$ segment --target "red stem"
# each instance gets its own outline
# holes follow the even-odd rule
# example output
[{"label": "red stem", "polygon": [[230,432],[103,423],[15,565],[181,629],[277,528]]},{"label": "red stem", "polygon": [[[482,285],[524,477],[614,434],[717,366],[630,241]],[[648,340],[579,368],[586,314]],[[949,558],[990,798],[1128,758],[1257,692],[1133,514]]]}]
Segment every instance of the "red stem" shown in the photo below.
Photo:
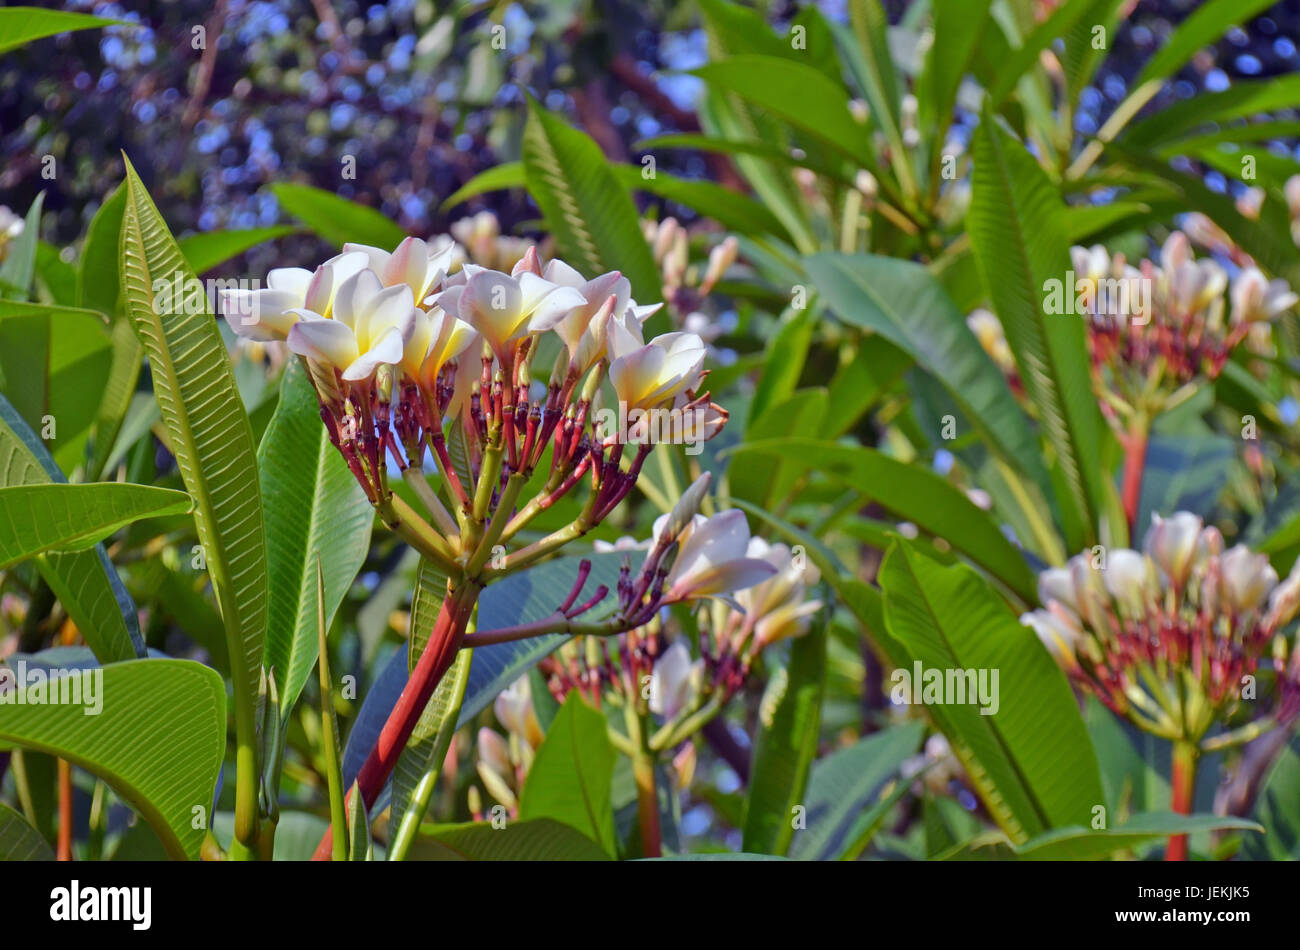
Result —
[{"label": "red stem", "polygon": [[[383,788],[421,715],[441,679],[450,667],[459,649],[478,596],[478,587],[467,585],[450,594],[444,601],[426,647],[358,775],[356,781],[367,809],[371,808]],[[330,860],[332,852],[332,829],[327,829],[313,856],[313,860]],[[351,790],[344,804],[349,804]]]},{"label": "red stem", "polygon": [[73,812],[73,790],[71,766],[65,759],[57,759],[59,823],[57,837],[56,859],[60,861],[70,861],[74,858],[72,852]]},{"label": "red stem", "polygon": [[[1176,813],[1186,815],[1192,812],[1196,780],[1197,749],[1194,744],[1184,741],[1176,741],[1173,748],[1171,775],[1171,810]],[[1188,836],[1184,834],[1170,836],[1165,856],[1165,861],[1186,861],[1188,853]]]},{"label": "red stem", "polygon": [[1147,426],[1142,421],[1134,421],[1124,442],[1125,455],[1122,488],[1122,499],[1131,537],[1136,528],[1140,502],[1142,481],[1146,459],[1148,440]]}]

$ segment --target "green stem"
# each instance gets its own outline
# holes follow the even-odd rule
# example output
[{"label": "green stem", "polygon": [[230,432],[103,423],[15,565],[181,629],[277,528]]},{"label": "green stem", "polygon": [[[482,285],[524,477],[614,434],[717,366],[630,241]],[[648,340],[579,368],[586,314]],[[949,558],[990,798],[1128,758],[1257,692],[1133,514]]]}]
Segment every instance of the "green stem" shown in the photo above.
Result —
[{"label": "green stem", "polygon": [[649,748],[647,722],[634,703],[629,702],[625,709],[629,737],[635,750],[632,760],[634,778],[637,789],[637,808],[642,856],[649,858],[660,857],[662,853],[659,811],[655,772],[655,756]]}]

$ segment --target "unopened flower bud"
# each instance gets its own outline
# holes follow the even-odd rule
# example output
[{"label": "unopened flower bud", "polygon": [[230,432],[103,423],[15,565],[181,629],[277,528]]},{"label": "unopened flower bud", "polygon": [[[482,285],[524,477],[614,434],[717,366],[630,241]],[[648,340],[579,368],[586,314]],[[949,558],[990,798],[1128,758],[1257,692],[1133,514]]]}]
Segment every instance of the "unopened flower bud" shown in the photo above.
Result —
[{"label": "unopened flower bud", "polygon": [[1224,593],[1229,607],[1236,613],[1258,607],[1278,582],[1278,578],[1266,555],[1253,553],[1244,545],[1238,544],[1228,551],[1220,558]]},{"label": "unopened flower bud", "polygon": [[1193,564],[1199,538],[1203,528],[1203,520],[1190,512],[1182,511],[1165,520],[1153,512],[1151,528],[1147,532],[1144,544],[1144,550],[1164,572],[1176,586],[1181,587],[1186,583]]}]

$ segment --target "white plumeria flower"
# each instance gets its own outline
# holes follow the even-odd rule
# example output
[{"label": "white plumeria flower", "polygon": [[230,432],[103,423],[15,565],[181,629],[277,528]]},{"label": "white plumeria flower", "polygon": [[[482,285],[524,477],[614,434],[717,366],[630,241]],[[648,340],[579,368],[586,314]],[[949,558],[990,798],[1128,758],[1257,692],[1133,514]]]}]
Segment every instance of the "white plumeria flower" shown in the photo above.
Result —
[{"label": "white plumeria flower", "polygon": [[750,538],[746,556],[770,563],[776,572],[773,576],[749,588],[736,592],[735,599],[745,610],[747,623],[751,623],[758,642],[765,646],[786,638],[800,636],[808,631],[811,616],[821,609],[822,604],[819,600],[805,601],[806,585],[818,581],[819,573],[815,566],[802,564],[793,557],[789,547],[783,543],[771,544],[758,537]]},{"label": "white plumeria flower", "polygon": [[1267,555],[1254,553],[1244,545],[1238,544],[1223,554],[1220,559],[1224,593],[1230,607],[1235,611],[1244,611],[1260,606],[1278,583],[1278,575],[1271,566]]},{"label": "white plumeria flower", "polygon": [[494,701],[494,711],[497,718],[508,731],[535,748],[541,744],[544,734],[533,707],[530,688],[527,677],[521,677],[500,693]]},{"label": "white plumeria flower", "polygon": [[504,357],[508,345],[530,334],[550,329],[571,311],[586,304],[585,298],[574,288],[561,286],[527,271],[515,276],[467,265],[462,270],[468,275],[464,284],[452,287],[426,300],[438,304],[476,329],[500,360]]},{"label": "white plumeria flower", "polygon": [[468,349],[478,336],[470,325],[435,306],[431,311],[426,312],[417,308],[413,330],[403,350],[402,367],[411,378],[429,387],[433,387],[444,365]]},{"label": "white plumeria flower", "polygon": [[415,237],[406,237],[392,253],[372,246],[348,243],[344,245],[344,251],[365,254],[368,268],[377,273],[384,287],[404,284],[410,287],[414,301],[421,301],[445,278],[455,264],[457,247],[454,241],[445,236],[439,241],[430,243]]},{"label": "white plumeria flower", "polygon": [[1144,550],[1174,584],[1180,587],[1185,584],[1192,569],[1201,532],[1204,526],[1201,518],[1189,512],[1180,511],[1166,519],[1153,512],[1151,525],[1144,540]]},{"label": "white plumeria flower", "polygon": [[649,707],[652,712],[666,719],[672,719],[687,707],[695,691],[696,670],[702,668],[698,662],[693,662],[689,650],[681,640],[676,640],[655,662],[649,686]]},{"label": "white plumeria flower", "polygon": [[[742,511],[732,509],[707,518],[697,515],[677,538],[679,549],[667,579],[665,601],[669,603],[733,592],[759,584],[776,574],[777,568],[767,561],[748,556],[750,537],[746,518]],[[655,524],[655,540],[667,525],[669,515],[659,517]]]},{"label": "white plumeria flower", "polygon": [[259,290],[223,289],[219,296],[219,308],[236,334],[249,340],[261,342],[284,341],[304,309],[322,316],[330,316],[337,293],[342,284],[365,268],[368,261],[364,254],[345,252],[326,261],[313,272],[302,268],[276,268],[267,273],[267,287]]},{"label": "white plumeria flower", "polygon": [[1119,604],[1121,611],[1131,616],[1139,616],[1144,612],[1148,597],[1153,596],[1155,588],[1152,564],[1144,555],[1129,549],[1119,549],[1110,552],[1106,566],[1102,573],[1106,590]]},{"label": "white plumeria flower", "polygon": [[1022,624],[1031,627],[1042,643],[1057,661],[1068,668],[1077,665],[1076,651],[1083,634],[1081,630],[1073,625],[1056,612],[1045,610],[1037,610],[1023,614],[1020,618]]},{"label": "white plumeria flower", "polygon": [[1230,293],[1232,308],[1230,320],[1234,324],[1241,322],[1266,321],[1295,306],[1300,299],[1290,288],[1286,281],[1279,278],[1269,281],[1258,268],[1250,267],[1240,272],[1232,282]]},{"label": "white plumeria flower", "polygon": [[[634,319],[638,326],[661,308],[663,303],[641,307],[632,299],[630,282],[616,270],[588,280],[564,262],[557,259],[546,264],[543,277],[555,284],[576,289],[587,303],[571,311],[553,327],[569,349],[572,369],[579,374],[585,373],[604,355],[606,322],[609,313]],[[608,312],[602,312],[611,296],[615,299]]]},{"label": "white plumeria flower", "polygon": [[296,311],[301,319],[290,330],[287,340],[291,351],[340,370],[343,380],[358,381],[370,378],[380,364],[397,364],[403,360],[406,345],[414,331],[419,314],[408,286],[401,284],[385,288],[376,274],[367,269],[344,281],[335,299],[332,319],[306,309]]},{"label": "white plumeria flower", "polygon": [[611,314],[606,331],[606,347],[610,361],[609,378],[618,398],[628,410],[653,408],[672,400],[679,394],[694,390],[703,379],[703,365],[708,350],[699,336],[690,333],[674,332],[661,335],[648,343],[644,342],[640,324],[629,314],[620,318]]}]

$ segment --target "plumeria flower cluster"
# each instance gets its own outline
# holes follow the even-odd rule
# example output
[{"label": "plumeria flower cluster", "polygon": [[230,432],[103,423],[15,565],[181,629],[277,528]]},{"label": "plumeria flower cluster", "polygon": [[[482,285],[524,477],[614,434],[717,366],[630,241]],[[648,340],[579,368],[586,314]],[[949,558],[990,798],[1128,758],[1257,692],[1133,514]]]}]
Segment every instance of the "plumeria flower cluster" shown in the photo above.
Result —
[{"label": "plumeria flower cluster", "polygon": [[1227,726],[1245,702],[1254,698],[1256,673],[1271,669],[1278,674],[1282,704],[1272,717],[1255,717],[1245,728],[1210,738],[1205,746],[1223,746],[1253,736],[1274,721],[1292,719],[1298,710],[1284,662],[1286,641],[1281,632],[1300,609],[1300,570],[1294,570],[1281,584],[1267,557],[1240,544],[1225,550],[1221,532],[1187,511],[1163,519],[1155,515],[1141,551],[1099,549],[1073,557],[1066,567],[1049,569],[1039,575],[1039,597],[1044,607],[1023,616],[1074,682],[1144,730],[1171,740],[1201,743],[1213,725]]},{"label": "plumeria flower cluster", "polygon": [[[775,644],[806,633],[822,602],[808,597],[809,588],[820,580],[816,569],[784,544],[772,544],[751,535],[743,512],[728,509],[708,517],[698,515],[673,525],[673,515],[658,519],[642,571],[663,571],[656,561],[659,551],[677,549],[665,577],[662,605],[683,604],[690,613],[697,644],[693,652],[681,623],[659,610],[643,624],[616,637],[588,637],[572,640],[540,665],[553,695],[560,702],[576,689],[595,707],[607,704],[623,707],[642,717],[654,716],[661,725],[643,741],[654,754],[674,749],[714,717],[745,684],[761,652]],[[636,736],[614,737],[616,744],[635,742]],[[706,475],[692,490],[708,483]]]},{"label": "plumeria flower cluster", "polygon": [[[535,711],[528,678],[520,678],[499,694],[494,702],[494,713],[504,732],[485,726],[479,730],[476,743],[478,776],[489,796],[504,807],[512,818],[518,815],[518,796],[536,753],[544,737],[544,733]],[[482,820],[480,809],[470,806],[476,820]]]},{"label": "plumeria flower cluster", "polygon": [[690,234],[676,218],[668,217],[661,221],[643,219],[642,229],[660,271],[664,296],[677,325],[710,343],[724,332],[724,324],[706,311],[705,300],[738,258],[739,246],[736,237],[728,236],[711,248],[703,270],[691,263]]},{"label": "plumeria flower cluster", "polygon": [[1088,319],[1088,335],[1096,385],[1108,414],[1124,417],[1140,410],[1152,414],[1168,407],[1202,378],[1216,378],[1234,350],[1255,331],[1268,335],[1270,321],[1296,304],[1298,298],[1280,278],[1270,281],[1254,266],[1241,269],[1230,281],[1226,270],[1212,258],[1195,258],[1186,234],[1174,231],[1162,247],[1159,263],[1144,259],[1137,268],[1127,264],[1123,255],[1112,255],[1102,246],[1072,248],[1072,263],[1079,295]]},{"label": "plumeria flower cluster", "polygon": [[[388,462],[393,462],[433,514],[442,539],[415,531],[442,562],[470,554],[459,566],[480,570],[492,546],[506,541],[587,477],[593,489],[575,536],[595,526],[628,494],[656,438],[647,424],[629,434],[598,426],[591,407],[606,380],[627,419],[672,408],[697,423],[685,434],[703,441],[721,429],[727,414],[697,391],[704,379],[705,347],[697,335],[675,332],[646,341],[642,324],[656,309],[632,301],[629,282],[615,271],[589,280],[558,259],[546,263],[531,247],[509,273],[458,262],[458,246],[449,238],[431,243],[409,237],[393,252],[352,244],[312,272],[295,268],[272,270],[262,291],[226,291],[222,309],[238,335],[258,340],[282,340],[309,365],[329,435],[376,506],[395,504],[387,485]],[[533,365],[545,335],[561,343],[548,385],[533,384]],[[548,458],[549,472],[542,492],[516,514],[512,510],[525,483]],[[426,451],[435,459],[450,506],[444,504],[422,475]],[[554,548],[549,543],[511,564],[519,567]],[[413,532],[401,516],[389,522]],[[449,442],[456,449],[461,464],[453,464]]]},{"label": "plumeria flower cluster", "polygon": [[[460,649],[475,645],[477,636],[511,639],[565,630],[609,634],[643,625],[677,593],[670,589],[670,563],[679,546],[676,539],[654,546],[641,573],[623,572],[613,617],[595,626],[576,619],[609,595],[604,588],[578,603],[590,567],[581,571],[570,596],[540,627],[468,634],[479,594],[486,585],[548,557],[602,523],[632,490],[647,456],[662,441],[703,442],[720,432],[728,416],[702,389],[706,348],[699,336],[681,331],[648,338],[643,324],[660,306],[640,306],[631,296],[631,285],[616,271],[588,278],[560,260],[546,260],[530,246],[508,272],[465,261],[462,247],[447,236],[431,241],[408,237],[393,251],[351,243],[312,271],[292,267],[270,271],[264,289],[224,291],[220,308],[238,336],[266,343],[281,341],[303,361],[316,392],[326,432],[385,524],[448,578],[440,610],[412,675],[356,779],[367,808],[376,801],[432,692]],[[521,535],[539,515],[586,486],[577,515],[563,527],[523,544]],[[425,512],[418,511],[388,484],[390,471],[397,471]],[[543,349],[553,362],[548,381],[534,380],[533,366]],[[603,410],[602,388],[611,391],[619,411]],[[329,855],[328,833],[316,854]],[[666,414],[675,425],[656,424]],[[424,473],[430,462],[436,482]]]}]

